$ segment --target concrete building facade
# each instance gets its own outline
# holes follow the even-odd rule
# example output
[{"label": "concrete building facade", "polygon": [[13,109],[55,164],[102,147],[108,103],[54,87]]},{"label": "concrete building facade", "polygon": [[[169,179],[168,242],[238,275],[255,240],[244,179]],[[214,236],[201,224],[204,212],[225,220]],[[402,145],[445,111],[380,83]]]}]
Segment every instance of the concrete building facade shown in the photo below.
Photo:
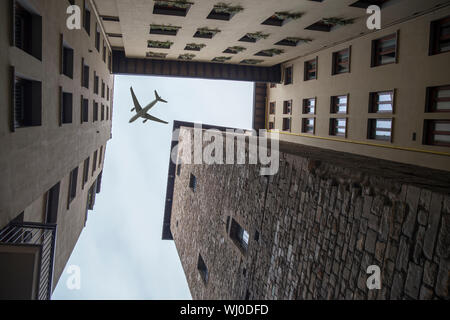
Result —
[{"label": "concrete building facade", "polygon": [[[449,172],[417,167],[405,164],[280,141],[280,170],[275,176],[260,176],[260,165],[178,164],[170,161],[163,239],[174,240],[193,298],[200,299],[449,299],[450,235],[450,215]],[[174,126],[174,143],[177,159],[193,157],[194,124],[176,122]],[[370,290],[367,285],[368,268],[371,264],[380,267],[381,289]]]},{"label": "concrete building facade", "polygon": [[[88,211],[93,209],[96,193],[100,192],[103,167],[108,141],[111,137],[111,121],[113,110],[113,76],[111,72],[111,48],[93,2],[89,1],[33,0],[13,0],[0,2],[0,48],[0,65],[2,69],[0,80],[0,174],[2,178],[0,184],[0,297],[10,299],[49,299],[61,275],[88,217]],[[72,5],[78,5],[81,10],[81,29],[70,30],[66,23],[70,15],[77,11],[67,10]]]}]

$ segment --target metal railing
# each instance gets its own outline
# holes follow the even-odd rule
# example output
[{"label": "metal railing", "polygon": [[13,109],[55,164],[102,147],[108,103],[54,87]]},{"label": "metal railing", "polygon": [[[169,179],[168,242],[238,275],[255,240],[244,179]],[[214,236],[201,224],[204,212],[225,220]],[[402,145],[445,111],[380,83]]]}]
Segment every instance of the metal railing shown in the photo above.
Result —
[{"label": "metal railing", "polygon": [[50,224],[44,224],[23,222],[21,223],[12,223],[0,231],[0,244],[20,246],[38,246],[40,250],[39,273],[39,285],[36,299],[41,300],[47,300],[51,299],[55,249],[56,239],[56,225]]}]

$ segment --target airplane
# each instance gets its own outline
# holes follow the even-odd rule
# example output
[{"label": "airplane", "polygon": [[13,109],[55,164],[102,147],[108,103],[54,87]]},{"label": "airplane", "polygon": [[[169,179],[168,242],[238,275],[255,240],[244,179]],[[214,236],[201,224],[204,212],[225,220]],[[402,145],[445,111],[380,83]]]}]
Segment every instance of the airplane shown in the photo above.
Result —
[{"label": "airplane", "polygon": [[162,120],[152,116],[147,113],[151,108],[155,106],[157,102],[160,102],[167,103],[167,101],[163,100],[158,94],[156,90],[155,91],[155,100],[147,105],[145,108],[142,108],[137,99],[135,95],[132,87],[130,87],[131,93],[133,99],[134,105],[135,107],[130,111],[136,111],[136,115],[135,115],[130,119],[129,123],[131,123],[135,121],[139,118],[141,117],[145,119],[142,123],[146,123],[149,120],[166,124],[168,124],[168,122]]}]

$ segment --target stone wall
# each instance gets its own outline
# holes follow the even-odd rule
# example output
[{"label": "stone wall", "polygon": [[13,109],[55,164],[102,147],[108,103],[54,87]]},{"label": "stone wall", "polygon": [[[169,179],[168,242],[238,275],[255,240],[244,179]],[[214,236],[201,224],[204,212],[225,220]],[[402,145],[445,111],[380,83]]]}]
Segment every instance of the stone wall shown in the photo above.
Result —
[{"label": "stone wall", "polygon": [[[320,149],[305,147],[308,152],[281,152],[279,174],[269,177],[259,176],[259,165],[182,165],[175,182],[171,228],[175,242],[194,299],[342,299],[449,299],[450,233],[450,197],[442,182],[433,190],[433,175],[441,174],[444,179],[448,173],[433,171],[422,172],[424,177],[429,177],[425,184],[417,180],[419,167],[410,167],[400,176],[394,163],[330,152],[328,161]],[[227,216],[232,216],[250,235],[248,252],[243,253],[230,238],[225,227]],[[369,276],[366,272],[368,265],[378,265],[381,270],[381,290],[369,290],[365,284]],[[207,265],[209,277],[206,284],[201,278],[196,265],[199,253]],[[188,186],[191,173],[196,176],[197,184],[195,192]],[[192,134],[190,129],[182,129],[180,137]],[[381,170],[383,174],[369,169],[371,165]]]}]

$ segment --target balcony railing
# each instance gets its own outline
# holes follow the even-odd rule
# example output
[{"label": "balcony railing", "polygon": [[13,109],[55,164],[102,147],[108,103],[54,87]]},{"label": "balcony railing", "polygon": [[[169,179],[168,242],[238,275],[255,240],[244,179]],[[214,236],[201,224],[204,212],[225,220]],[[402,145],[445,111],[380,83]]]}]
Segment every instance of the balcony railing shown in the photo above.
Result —
[{"label": "balcony railing", "polygon": [[39,268],[39,281],[36,299],[41,300],[47,300],[51,299],[55,248],[56,236],[56,226],[57,225],[21,222],[22,223],[12,223],[2,230],[0,232],[0,245],[29,246],[38,247],[40,251]]}]

